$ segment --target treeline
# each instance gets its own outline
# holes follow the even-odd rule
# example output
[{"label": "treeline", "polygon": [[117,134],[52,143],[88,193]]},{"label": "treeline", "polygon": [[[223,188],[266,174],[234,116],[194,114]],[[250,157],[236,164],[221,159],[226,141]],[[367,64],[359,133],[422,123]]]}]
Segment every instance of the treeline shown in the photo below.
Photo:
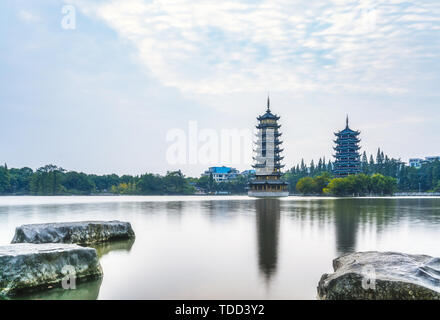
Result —
[{"label": "treeline", "polygon": [[349,196],[386,195],[392,195],[397,189],[397,179],[379,174],[374,174],[370,176],[365,174],[352,175],[342,178],[333,178],[326,172],[316,177],[305,177],[300,179],[297,184],[296,187],[297,192],[307,195],[312,195],[316,194],[321,195]]},{"label": "treeline", "polygon": [[216,183],[211,175],[198,178],[185,177],[181,171],[169,171],[165,176],[148,173],[140,176],[124,175],[120,176],[115,174],[106,175],[86,174],[81,172],[69,171],[54,165],[47,165],[38,169],[34,172],[31,168],[10,169],[5,165],[0,167],[0,194],[35,195],[79,195],[102,194],[141,195],[179,195],[194,194],[198,191],[209,193],[217,193],[222,192],[236,194],[245,193],[249,177],[239,176],[229,182]]},{"label": "treeline", "polygon": [[[246,193],[250,176],[240,176],[227,182],[216,183],[211,175],[198,178],[185,177],[181,171],[169,171],[165,176],[149,173],[139,176],[110,174],[106,175],[86,174],[81,172],[69,171],[54,165],[47,165],[34,171],[27,167],[19,169],[14,168],[8,169],[6,164],[0,167],[0,194],[62,195],[67,194],[82,195],[111,193],[116,194],[151,195],[194,194],[198,192],[209,193],[219,193],[242,194]],[[375,157],[364,152],[361,158],[361,175],[341,179],[336,179],[332,176],[333,164],[323,158],[306,166],[304,161],[288,170],[284,175],[284,179],[289,182],[289,193],[350,195],[355,194],[364,195],[369,194],[386,195],[395,191],[404,192],[440,192],[440,161],[425,163],[419,169],[408,166],[399,159],[390,158],[379,149]]]},{"label": "treeline", "polygon": [[[376,156],[371,155],[368,157],[365,151],[361,157],[361,173],[370,177],[377,174],[395,179],[395,190],[402,192],[440,192],[440,161],[436,161],[423,164],[421,168],[416,168],[410,167],[400,160],[391,158],[384,154],[382,150],[378,149]],[[333,169],[333,165],[331,161],[326,162],[325,157],[317,162],[313,161],[307,166],[302,159],[300,164],[290,169],[284,176],[289,183],[290,193],[302,193],[297,189],[297,185],[300,180],[307,177],[314,178],[326,173],[331,177],[331,173]]]},{"label": "treeline", "polygon": [[119,176],[115,174],[105,175],[86,174],[81,172],[69,171],[54,165],[47,165],[38,169],[34,172],[31,168],[9,169],[5,166],[0,166],[0,194],[37,195],[64,195],[68,194],[79,195],[86,195],[98,193],[129,194],[155,195],[170,194],[193,194],[196,188],[190,184],[188,179],[179,171],[168,172],[165,176],[150,174],[138,176],[125,175]]}]

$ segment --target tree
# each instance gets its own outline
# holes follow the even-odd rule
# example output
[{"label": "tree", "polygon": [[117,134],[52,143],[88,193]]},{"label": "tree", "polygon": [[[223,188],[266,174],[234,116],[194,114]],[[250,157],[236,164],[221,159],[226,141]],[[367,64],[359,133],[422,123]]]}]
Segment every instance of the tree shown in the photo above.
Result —
[{"label": "tree", "polygon": [[93,182],[86,174],[72,171],[66,173],[63,177],[62,182],[63,187],[64,187],[66,192],[76,194],[85,194],[83,195],[91,194],[95,190],[95,186]]},{"label": "tree", "polygon": [[317,189],[317,187],[316,183],[314,179],[310,177],[304,177],[306,178],[301,178],[298,182],[296,186],[296,190],[303,194],[315,194]]},{"label": "tree", "polygon": [[327,187],[324,189],[324,193],[327,194],[332,194],[338,196],[342,196],[347,194],[347,180],[344,178],[336,178],[331,180]]},{"label": "tree", "polygon": [[35,194],[46,195],[54,195],[64,192],[63,187],[61,184],[61,178],[65,171],[63,168],[52,165],[46,165],[46,166],[39,168],[33,175],[30,181],[30,188],[31,192]]},{"label": "tree", "polygon": [[17,194],[27,194],[30,192],[30,188],[29,184],[33,174],[33,170],[31,168],[25,167],[24,168],[18,169],[13,168],[9,169],[11,187],[12,191],[12,193]]},{"label": "tree", "polygon": [[330,174],[327,172],[325,172],[320,175],[314,178],[315,186],[316,186],[315,193],[320,194],[322,194],[329,183],[331,179]]},{"label": "tree", "polygon": [[180,170],[177,171],[167,172],[166,176],[164,177],[165,191],[168,194],[187,194],[194,193],[195,189],[191,186],[190,186],[188,182],[185,178],[183,174]]},{"label": "tree", "polygon": [[149,194],[153,195],[158,194],[163,194],[165,190],[164,181],[163,183],[163,178],[158,175],[149,174],[145,174],[140,177],[140,178],[136,186],[139,193],[144,194]]},{"label": "tree", "polygon": [[369,172],[369,167],[368,160],[367,156],[366,151],[364,151],[362,157],[361,165],[361,169],[364,174],[368,174]]},{"label": "tree", "polygon": [[7,165],[5,164],[4,166],[0,166],[0,194],[10,193],[12,191],[11,186],[11,184],[9,170],[7,169]]}]

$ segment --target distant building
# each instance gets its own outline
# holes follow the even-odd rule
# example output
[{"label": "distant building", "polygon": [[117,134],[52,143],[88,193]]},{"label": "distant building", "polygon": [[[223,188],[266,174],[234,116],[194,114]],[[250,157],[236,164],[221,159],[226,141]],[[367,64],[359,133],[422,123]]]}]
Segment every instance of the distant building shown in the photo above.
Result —
[{"label": "distant building", "polygon": [[244,171],[243,171],[239,174],[242,176],[248,177],[250,176],[254,176],[256,174],[256,170],[246,170]]},{"label": "distant building", "polygon": [[279,117],[271,113],[270,106],[270,101],[268,97],[267,104],[267,109],[265,114],[257,118],[259,122],[256,128],[259,130],[255,153],[254,160],[257,162],[252,166],[256,169],[255,178],[250,181],[248,195],[254,197],[286,197],[289,195],[288,188],[288,183],[283,180],[281,170],[284,166],[280,163],[284,158],[280,155],[283,150],[281,147],[282,142],[280,140],[281,133],[279,131],[280,126],[278,123]]},{"label": "distant building", "polygon": [[333,170],[334,175],[337,177],[345,177],[351,175],[359,174],[361,171],[360,153],[359,152],[360,148],[359,144],[360,140],[358,137],[360,133],[359,131],[353,131],[349,126],[349,121],[347,115],[346,124],[346,128],[343,130],[333,134],[338,138],[334,141],[337,147],[334,147],[336,154],[334,155],[335,159]]},{"label": "distant building", "polygon": [[417,158],[415,158],[409,159],[409,166],[412,167],[417,168],[421,168],[423,164],[428,163],[430,163],[436,161],[440,161],[440,156],[433,156],[429,157],[425,157],[425,159]]},{"label": "distant building", "polygon": [[409,165],[410,167],[419,168],[421,167],[423,162],[424,162],[424,160],[419,158],[412,158],[414,159],[409,159]]},{"label": "distant building", "polygon": [[425,157],[425,161],[427,162],[431,162],[440,161],[440,156],[434,156],[432,157]]},{"label": "distant building", "polygon": [[202,174],[202,176],[209,176],[212,174],[214,181],[218,183],[223,182],[227,182],[228,180],[236,178],[239,174],[239,172],[237,169],[230,167],[223,166],[221,167],[211,167]]}]

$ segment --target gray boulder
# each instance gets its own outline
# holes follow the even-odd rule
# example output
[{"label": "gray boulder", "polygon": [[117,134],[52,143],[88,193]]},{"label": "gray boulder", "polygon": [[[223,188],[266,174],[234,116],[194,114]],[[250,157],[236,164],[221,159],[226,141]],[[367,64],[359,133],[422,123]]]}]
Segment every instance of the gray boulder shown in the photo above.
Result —
[{"label": "gray boulder", "polygon": [[[0,296],[16,295],[22,293],[36,291],[53,287],[62,287],[63,279],[66,280],[66,276],[74,275],[75,279],[75,284],[84,281],[101,277],[103,273],[95,249],[82,247],[74,244],[52,244],[15,244],[4,246],[0,246]],[[65,281],[65,284],[71,284],[71,281]]]},{"label": "gray boulder", "polygon": [[129,239],[136,237],[129,222],[113,221],[84,221],[82,222],[48,223],[44,224],[35,224],[23,225],[16,228],[14,237],[11,243],[73,243],[86,245],[91,244],[114,240]]},{"label": "gray boulder", "polygon": [[413,255],[391,252],[364,252],[349,254],[338,258],[333,261],[334,274],[323,274],[318,286],[318,298],[326,300],[440,300],[440,259],[424,255]]}]

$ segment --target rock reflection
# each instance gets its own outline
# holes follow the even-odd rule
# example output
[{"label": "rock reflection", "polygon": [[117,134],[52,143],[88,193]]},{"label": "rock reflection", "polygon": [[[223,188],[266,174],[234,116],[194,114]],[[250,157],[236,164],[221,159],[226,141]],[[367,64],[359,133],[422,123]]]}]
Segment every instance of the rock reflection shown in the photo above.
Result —
[{"label": "rock reflection", "polygon": [[279,229],[280,223],[280,201],[277,199],[258,199],[256,202],[256,215],[257,233],[258,255],[259,269],[264,275],[267,281],[276,273],[278,258]]},{"label": "rock reflection", "polygon": [[60,284],[56,285],[60,287],[58,287],[43,291],[36,292],[23,295],[19,295],[8,299],[13,300],[95,300],[98,298],[101,285],[102,281],[102,278],[94,280],[90,281],[76,284],[76,289],[72,289],[68,290],[62,288]]},{"label": "rock reflection", "polygon": [[115,251],[123,251],[130,252],[133,245],[135,241],[135,238],[131,239],[125,240],[111,241],[113,242],[106,242],[98,244],[91,245],[90,247],[92,247],[96,249],[99,258],[103,258],[102,257],[110,252]]}]

